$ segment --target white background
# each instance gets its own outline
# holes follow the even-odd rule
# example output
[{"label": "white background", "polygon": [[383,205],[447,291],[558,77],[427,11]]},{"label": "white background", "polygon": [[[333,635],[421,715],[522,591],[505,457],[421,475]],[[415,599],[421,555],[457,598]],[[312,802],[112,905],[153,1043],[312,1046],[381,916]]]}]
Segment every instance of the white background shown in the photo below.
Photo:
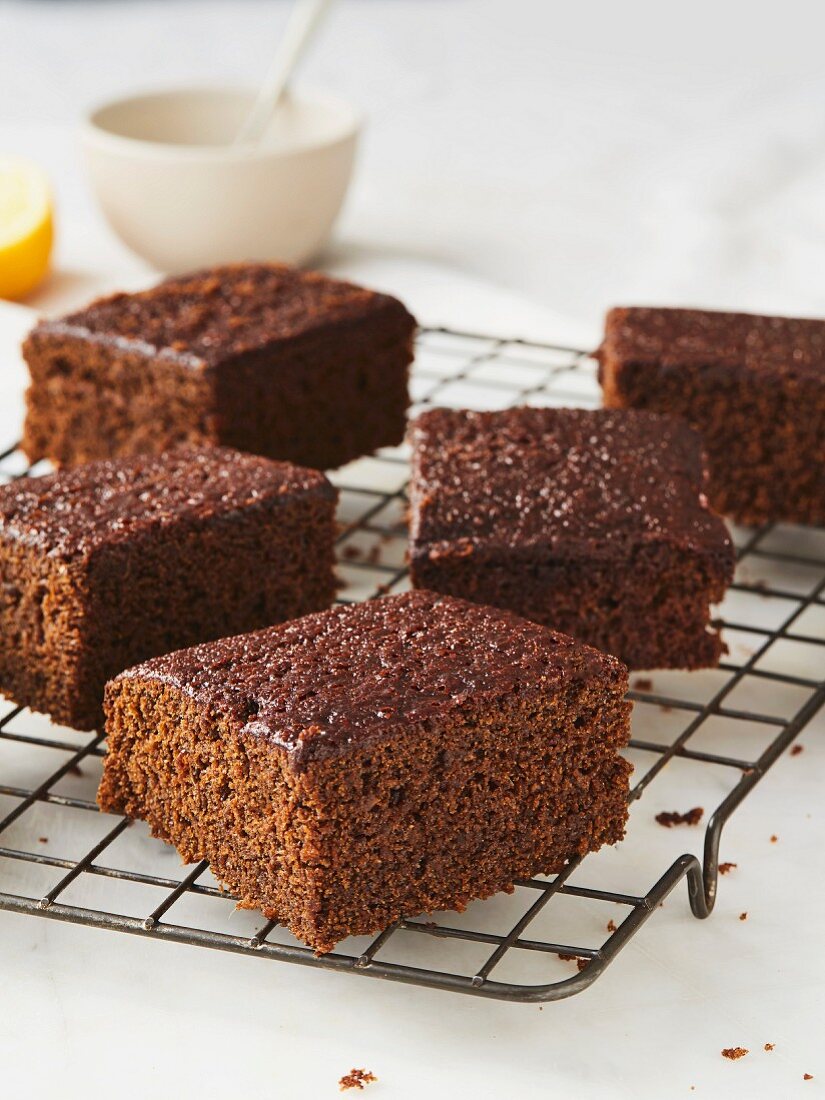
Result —
[{"label": "white background", "polygon": [[[369,124],[354,189],[330,263],[404,292],[425,320],[486,321],[489,328],[596,340],[603,309],[619,301],[660,301],[825,315],[825,71],[820,3],[559,3],[537,0],[343,0],[307,69],[307,79],[349,96],[367,111]],[[718,911],[704,925],[690,918],[683,887],[591,991],[570,1001],[539,1008],[499,1005],[0,914],[0,1096],[336,1096],[340,1074],[360,1064],[379,1074],[374,1097],[535,1096],[561,1097],[812,1096],[825,1088],[825,959],[819,941],[825,914],[822,796],[825,724],[805,735],[805,754],[783,760],[732,821],[722,850],[740,869],[722,881]],[[105,233],[85,189],[72,129],[82,109],[96,100],[145,85],[246,78],[263,69],[286,11],[282,4],[193,0],[79,3],[0,1],[0,149],[32,155],[51,171],[60,204],[58,270],[33,304],[48,311],[76,303],[98,288],[144,280],[143,270]],[[718,1051],[738,1044],[752,1049],[747,1059],[728,1064]],[[662,844],[655,826],[641,822],[640,842]],[[692,839],[681,832],[672,854]]]}]

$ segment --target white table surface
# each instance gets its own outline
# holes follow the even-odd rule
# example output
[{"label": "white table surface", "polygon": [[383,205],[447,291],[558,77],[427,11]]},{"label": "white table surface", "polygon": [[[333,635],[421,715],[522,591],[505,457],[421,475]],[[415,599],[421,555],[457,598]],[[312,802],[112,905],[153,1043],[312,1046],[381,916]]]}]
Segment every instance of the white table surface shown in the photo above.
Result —
[{"label": "white table surface", "polygon": [[[356,182],[329,265],[403,294],[423,318],[499,331],[595,342],[603,309],[616,301],[663,301],[825,314],[825,73],[821,66],[822,5],[791,0],[780,7],[700,1],[687,9],[649,3],[560,5],[533,0],[355,0],[341,5],[308,68],[308,77],[359,101],[371,118]],[[825,956],[820,941],[825,915],[824,718],[804,735],[805,753],[783,759],[729,823],[721,853],[740,867],[721,882],[718,909],[707,923],[691,918],[682,886],[590,992],[540,1008],[492,1003],[0,914],[0,1096],[331,1097],[350,1066],[366,1066],[380,1077],[367,1096],[764,1097],[817,1095],[825,1085]],[[0,9],[0,149],[29,154],[47,166],[57,187],[60,234],[55,275],[31,304],[48,311],[71,307],[98,290],[144,283],[149,275],[108,236],[85,188],[71,128],[84,104],[137,85],[244,77],[261,69],[286,9],[253,0],[45,4],[7,1]],[[0,315],[0,422],[9,431],[18,415],[20,373],[9,349],[30,318],[5,308]],[[637,841],[697,848],[699,833],[666,834],[646,820]],[[720,1048],[740,1044],[753,1052],[735,1064],[720,1058]]]}]

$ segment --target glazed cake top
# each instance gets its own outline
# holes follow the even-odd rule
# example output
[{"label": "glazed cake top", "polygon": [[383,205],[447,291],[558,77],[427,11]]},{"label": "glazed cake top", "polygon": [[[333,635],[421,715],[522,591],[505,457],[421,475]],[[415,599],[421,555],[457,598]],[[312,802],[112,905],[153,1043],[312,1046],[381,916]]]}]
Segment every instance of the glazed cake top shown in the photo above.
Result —
[{"label": "glazed cake top", "polygon": [[41,322],[32,333],[70,336],[114,345],[144,355],[175,360],[193,366],[215,366],[228,359],[367,318],[406,324],[412,332],[414,322],[401,303],[394,298],[313,272],[305,272],[284,265],[266,264],[238,264],[222,266],[164,281],[152,289],[132,294],[120,293],[97,300],[83,310],[56,320]]},{"label": "glazed cake top", "polygon": [[509,613],[420,590],[331,609],[274,627],[197,646],[148,661],[122,673],[108,690],[124,680],[157,681],[173,686],[238,725],[241,734],[263,738],[288,750],[294,768],[357,748],[370,738],[448,714],[470,700],[493,702],[516,693],[546,696],[575,683],[599,681],[607,692],[624,694],[628,670],[615,658]]},{"label": "glazed cake top", "polygon": [[45,553],[67,559],[82,557],[102,546],[124,541],[180,521],[203,521],[265,504],[271,506],[307,492],[334,501],[336,492],[321,472],[220,447],[181,447],[160,455],[101,461],[39,477],[19,479],[0,487],[0,544],[13,541],[40,548]]},{"label": "glazed cake top", "polygon": [[712,550],[732,559],[731,543],[724,522],[709,510],[703,492],[705,473],[699,436],[680,420],[635,410],[589,410],[522,407],[493,412],[434,409],[423,414],[412,424],[413,470],[410,492],[412,556],[495,557],[503,551],[507,560],[534,557],[536,550],[563,558],[624,558],[641,543],[662,542],[690,549]]},{"label": "glazed cake top", "polygon": [[825,321],[690,309],[623,307],[612,309],[607,315],[604,341],[598,356],[609,354],[622,362],[654,363],[664,370],[695,367],[714,367],[720,370],[743,369],[760,373],[819,378],[825,386]]}]

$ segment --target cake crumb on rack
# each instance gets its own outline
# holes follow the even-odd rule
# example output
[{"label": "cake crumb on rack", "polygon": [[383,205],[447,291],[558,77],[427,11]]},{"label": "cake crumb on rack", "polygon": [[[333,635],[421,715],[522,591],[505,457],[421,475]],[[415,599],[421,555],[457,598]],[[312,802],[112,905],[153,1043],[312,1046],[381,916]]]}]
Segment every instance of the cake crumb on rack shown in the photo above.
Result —
[{"label": "cake crumb on rack", "polygon": [[353,1068],[339,1080],[339,1091],[345,1091],[351,1089],[363,1090],[366,1084],[377,1081],[377,1077],[372,1073],[362,1068]]},{"label": "cake crumb on rack", "polygon": [[718,869],[719,873],[723,875],[727,874],[732,870],[738,867],[737,863],[728,861],[719,864]]},{"label": "cake crumb on rack", "polygon": [[737,1060],[747,1055],[750,1051],[746,1048],[740,1047],[723,1048],[721,1053],[724,1058],[731,1060]]},{"label": "cake crumb on rack", "polygon": [[573,954],[563,953],[558,953],[559,960],[576,962],[577,967],[580,972],[587,966],[590,960]]},{"label": "cake crumb on rack", "polygon": [[664,827],[670,828],[676,826],[684,824],[693,826],[699,823],[704,813],[703,807],[695,807],[683,813],[672,811],[662,811],[655,816],[656,822]]}]

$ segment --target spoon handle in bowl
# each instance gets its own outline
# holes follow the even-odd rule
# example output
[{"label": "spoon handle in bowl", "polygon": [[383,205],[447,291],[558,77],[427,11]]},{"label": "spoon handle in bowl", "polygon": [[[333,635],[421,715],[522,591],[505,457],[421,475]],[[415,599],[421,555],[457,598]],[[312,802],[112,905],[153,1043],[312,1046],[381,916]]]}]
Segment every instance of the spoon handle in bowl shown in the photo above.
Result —
[{"label": "spoon handle in bowl", "polygon": [[247,143],[259,141],[263,135],[286,90],[289,81],[294,71],[331,8],[334,0],[297,0],[282,40],[264,80],[253,106],[235,138],[235,143]]}]

